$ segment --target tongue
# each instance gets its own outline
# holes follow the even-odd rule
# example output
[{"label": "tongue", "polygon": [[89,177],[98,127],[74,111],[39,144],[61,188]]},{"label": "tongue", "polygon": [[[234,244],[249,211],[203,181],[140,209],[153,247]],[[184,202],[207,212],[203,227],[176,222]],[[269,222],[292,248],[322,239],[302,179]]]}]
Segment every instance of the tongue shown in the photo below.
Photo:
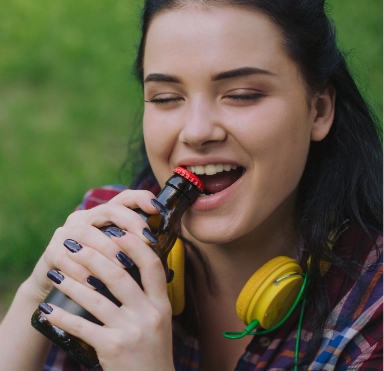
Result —
[{"label": "tongue", "polygon": [[199,177],[202,181],[204,185],[204,189],[205,189],[204,193],[208,194],[212,194],[217,193],[227,188],[240,178],[242,174],[242,168],[238,167],[237,169],[229,171],[225,171],[212,175],[199,175]]}]

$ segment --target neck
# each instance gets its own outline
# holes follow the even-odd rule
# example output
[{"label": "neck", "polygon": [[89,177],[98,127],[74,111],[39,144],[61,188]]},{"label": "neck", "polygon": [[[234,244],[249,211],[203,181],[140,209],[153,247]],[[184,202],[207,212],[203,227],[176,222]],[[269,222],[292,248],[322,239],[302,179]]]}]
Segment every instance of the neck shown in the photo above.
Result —
[{"label": "neck", "polygon": [[[253,273],[257,271],[263,264],[277,256],[283,255],[293,258],[297,257],[298,248],[301,243],[301,239],[300,234],[294,226],[294,220],[293,215],[288,217],[287,213],[281,212],[273,215],[256,228],[247,234],[239,238],[224,244],[206,244],[196,240],[182,227],[182,233],[185,238],[192,242],[194,246],[198,249],[206,262],[216,288],[219,295],[225,295],[228,297],[237,297],[242,288]],[[197,281],[197,285],[200,281],[205,288],[204,272],[199,261],[192,256],[192,262],[198,277],[203,277]]]}]

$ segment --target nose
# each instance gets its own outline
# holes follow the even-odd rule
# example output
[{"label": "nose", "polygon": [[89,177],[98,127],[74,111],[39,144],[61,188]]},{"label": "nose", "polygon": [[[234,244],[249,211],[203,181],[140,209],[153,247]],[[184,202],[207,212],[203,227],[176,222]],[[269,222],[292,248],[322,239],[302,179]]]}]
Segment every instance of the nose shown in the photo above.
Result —
[{"label": "nose", "polygon": [[186,105],[183,120],[183,126],[179,136],[179,141],[186,144],[195,149],[199,150],[203,149],[210,144],[224,141],[227,137],[227,133],[224,125],[219,118],[219,115],[215,107],[214,102],[210,102],[208,99],[200,98]]}]

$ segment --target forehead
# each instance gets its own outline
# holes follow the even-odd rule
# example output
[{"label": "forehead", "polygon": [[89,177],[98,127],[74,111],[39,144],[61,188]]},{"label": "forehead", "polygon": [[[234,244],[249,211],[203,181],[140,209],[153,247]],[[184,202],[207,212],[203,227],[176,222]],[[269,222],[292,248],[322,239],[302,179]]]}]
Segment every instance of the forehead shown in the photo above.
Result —
[{"label": "forehead", "polygon": [[228,6],[220,6],[202,7],[197,5],[184,7],[180,9],[167,11],[156,16],[151,23],[147,35],[144,59],[144,75],[154,68],[159,69],[167,69],[181,63],[186,69],[199,68],[211,68],[215,65],[220,65],[221,70],[236,68],[236,64],[242,65],[256,65],[260,68],[272,67],[280,63],[282,59],[289,59],[284,49],[280,33],[269,17],[260,12],[243,8]]}]

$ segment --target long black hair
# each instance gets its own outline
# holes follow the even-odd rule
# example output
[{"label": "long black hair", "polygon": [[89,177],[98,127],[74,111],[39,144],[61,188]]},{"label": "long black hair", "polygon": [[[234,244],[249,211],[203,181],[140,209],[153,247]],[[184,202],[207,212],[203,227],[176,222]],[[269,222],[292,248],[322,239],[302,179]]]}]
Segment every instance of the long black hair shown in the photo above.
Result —
[{"label": "long black hair", "polygon": [[299,196],[297,204],[297,224],[311,256],[311,264],[309,268],[309,290],[312,306],[315,312],[311,325],[316,329],[313,345],[317,347],[326,318],[329,313],[328,295],[322,282],[321,269],[321,261],[330,261],[336,266],[343,269],[355,280],[358,276],[356,263],[342,259],[329,249],[327,242],[330,229],[347,219],[360,226],[369,236],[371,226],[382,230],[382,161],[381,136],[375,123],[375,116],[363,98],[350,74],[344,57],[336,44],[336,32],[333,24],[326,14],[324,1],[318,0],[146,0],[142,16],[142,36],[136,63],[137,77],[143,82],[143,62],[146,36],[152,19],[162,12],[183,7],[192,3],[198,3],[204,6],[218,6],[227,5],[251,9],[268,15],[281,32],[287,53],[296,62],[310,93],[320,92],[332,84],[336,91],[336,102],[334,122],[330,131],[324,140],[311,143],[306,166],[299,187]]}]

